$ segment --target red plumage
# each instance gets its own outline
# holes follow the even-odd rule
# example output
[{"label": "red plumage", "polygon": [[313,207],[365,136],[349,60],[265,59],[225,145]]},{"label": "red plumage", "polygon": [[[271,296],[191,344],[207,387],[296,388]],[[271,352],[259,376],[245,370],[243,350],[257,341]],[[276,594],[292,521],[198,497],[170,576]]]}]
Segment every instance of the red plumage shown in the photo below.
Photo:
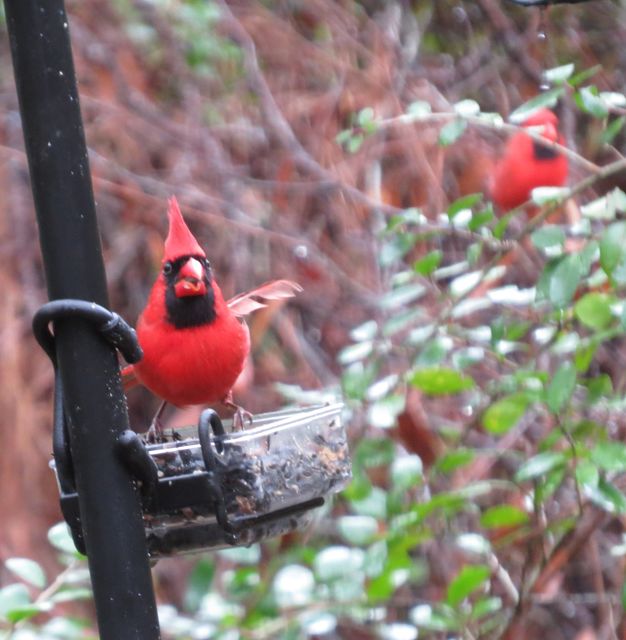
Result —
[{"label": "red plumage", "polygon": [[144,352],[143,360],[133,366],[138,381],[167,402],[179,406],[201,404],[211,404],[222,400],[227,396],[242,370],[250,347],[249,330],[229,309],[217,284],[212,282],[215,299],[216,318],[211,323],[197,327],[178,329],[171,326],[165,318],[165,289],[163,278],[159,277],[152,290],[145,309],[140,318],[137,327],[138,338]]},{"label": "red plumage", "polygon": [[187,226],[183,218],[176,198],[172,196],[168,201],[168,212],[169,224],[168,235],[164,244],[164,251],[163,264],[167,261],[172,260],[185,255],[206,257],[205,253]]},{"label": "red plumage", "polygon": [[[566,182],[568,174],[568,160],[563,154],[536,143],[526,132],[520,131],[512,136],[507,143],[504,152],[495,169],[491,186],[491,195],[494,202],[501,211],[508,211],[520,206],[529,200],[533,189],[543,186],[563,186]],[[563,138],[558,131],[558,117],[551,111],[544,108],[538,110],[523,122],[523,127],[544,127],[539,133],[548,140],[563,144]]]},{"label": "red plumage", "polygon": [[[137,364],[126,367],[123,372],[124,385],[127,389],[140,382],[163,400],[178,406],[214,403],[230,399],[230,392],[242,370],[250,348],[249,328],[239,318],[250,310],[264,306],[253,298],[272,299],[292,296],[301,289],[297,284],[287,281],[268,283],[250,293],[237,296],[232,307],[226,302],[218,285],[213,278],[203,250],[184,222],[175,198],[169,200],[169,232],[165,244],[163,268],[152,289],[145,308],[138,321],[137,334],[144,353],[143,359]],[[198,314],[197,304],[204,305],[201,320],[193,320],[191,314]],[[253,305],[245,305],[246,301],[254,301]]]}]

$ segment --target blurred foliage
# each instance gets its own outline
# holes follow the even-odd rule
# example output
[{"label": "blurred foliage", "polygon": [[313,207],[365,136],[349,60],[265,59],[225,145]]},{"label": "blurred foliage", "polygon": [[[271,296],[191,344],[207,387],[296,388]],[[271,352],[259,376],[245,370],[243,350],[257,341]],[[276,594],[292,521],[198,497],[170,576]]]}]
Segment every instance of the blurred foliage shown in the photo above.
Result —
[{"label": "blurred foliage", "polygon": [[[224,549],[186,561],[165,561],[155,567],[163,637],[195,640],[489,638],[597,638],[623,635],[626,478],[625,364],[626,206],[623,151],[626,116],[623,3],[607,1],[531,12],[491,0],[419,2],[228,2],[117,0],[114,17],[123,27],[137,66],[101,76],[88,92],[86,120],[98,193],[112,214],[104,219],[103,233],[115,305],[135,316],[157,260],[162,220],[154,202],[176,188],[188,201],[194,224],[221,225],[219,238],[207,237],[219,271],[240,287],[268,274],[296,276],[310,296],[253,326],[257,390],[246,398],[259,404],[307,398],[304,387],[342,388],[352,446],[353,482],[332,505],[325,505],[311,530],[245,549]],[[488,177],[503,142],[530,111],[542,105],[558,109],[570,152],[570,186],[534,190],[531,202],[540,212],[529,220],[522,209],[500,215],[489,200]],[[65,553],[59,578],[24,557],[6,560],[7,575],[20,579],[0,589],[1,628],[17,640],[94,637],[93,622],[58,609],[84,596],[85,565]],[[79,68],[96,56],[77,6]],[[109,100],[124,113],[97,111]],[[130,405],[137,416],[148,416],[145,404]],[[140,257],[142,273],[129,269]],[[117,113],[113,132],[105,123]]]},{"label": "blurred foliage", "polygon": [[[0,630],[4,633],[3,637],[19,640],[79,640],[95,639],[97,637],[90,629],[90,622],[75,615],[68,615],[66,608],[67,603],[75,603],[92,598],[88,571],[82,555],[77,552],[65,524],[61,523],[48,530],[48,540],[54,550],[63,569],[53,580],[49,580],[42,566],[34,560],[26,558],[10,558],[5,561],[5,568],[15,581],[0,588]],[[41,614],[46,614],[48,618],[43,624],[35,624],[33,619]]]}]

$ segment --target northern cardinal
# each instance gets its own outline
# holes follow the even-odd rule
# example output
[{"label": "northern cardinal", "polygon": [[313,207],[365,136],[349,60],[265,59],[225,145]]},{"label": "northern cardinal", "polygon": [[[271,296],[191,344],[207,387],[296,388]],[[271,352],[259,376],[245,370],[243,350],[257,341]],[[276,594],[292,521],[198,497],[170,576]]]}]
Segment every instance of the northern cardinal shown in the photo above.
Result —
[{"label": "northern cardinal", "polygon": [[[569,172],[567,158],[561,153],[534,140],[521,130],[508,140],[502,157],[496,165],[491,184],[491,197],[501,211],[505,212],[518,207],[529,200],[533,189],[543,186],[564,186]],[[550,141],[563,144],[563,138],[558,130],[558,117],[551,111],[543,107],[535,112],[522,123],[522,127],[543,127],[537,132],[543,137]],[[530,217],[536,213],[536,209],[529,212]]]},{"label": "northern cardinal", "polygon": [[265,306],[263,300],[289,298],[302,289],[298,284],[287,280],[271,281],[247,293],[239,295],[226,302],[214,277],[205,253],[185,223],[176,200],[173,196],[168,202],[169,231],[165,244],[161,272],[153,286],[145,308],[138,320],[137,335],[144,354],[142,360],[136,364],[125,367],[122,373],[125,390],[141,383],[164,401],[151,426],[149,433],[153,436],[161,431],[159,419],[166,402],[178,406],[212,404],[218,402],[235,409],[239,424],[243,425],[243,416],[249,414],[233,403],[231,390],[242,371],[250,349],[249,330],[241,318],[251,312]]}]

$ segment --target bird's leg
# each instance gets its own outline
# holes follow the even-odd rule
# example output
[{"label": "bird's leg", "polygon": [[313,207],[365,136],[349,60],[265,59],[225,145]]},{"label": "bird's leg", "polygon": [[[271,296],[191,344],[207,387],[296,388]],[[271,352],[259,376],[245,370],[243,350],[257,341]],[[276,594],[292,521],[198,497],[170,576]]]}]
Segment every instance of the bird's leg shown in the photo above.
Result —
[{"label": "bird's leg", "polygon": [[245,425],[246,420],[250,426],[253,421],[253,414],[234,402],[232,396],[232,392],[229,392],[221,401],[224,406],[234,410],[235,412],[233,416],[233,430],[243,430]]},{"label": "bird's leg", "polygon": [[147,443],[154,443],[162,441],[163,437],[163,426],[161,420],[162,415],[167,405],[167,401],[164,400],[160,405],[154,417],[146,434]]}]

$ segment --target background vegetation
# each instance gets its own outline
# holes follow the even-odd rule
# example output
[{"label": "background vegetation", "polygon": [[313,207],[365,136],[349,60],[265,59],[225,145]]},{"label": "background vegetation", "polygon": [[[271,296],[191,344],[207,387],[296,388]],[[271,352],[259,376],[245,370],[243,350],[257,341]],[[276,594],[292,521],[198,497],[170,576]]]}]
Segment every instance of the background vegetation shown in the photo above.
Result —
[{"label": "background vegetation", "polygon": [[[626,7],[622,1],[599,0],[540,12],[496,0],[379,1],[67,0],[113,308],[134,323],[160,264],[167,195],[175,194],[229,295],[271,278],[293,277],[306,289],[294,302],[257,313],[251,321],[255,371],[237,397],[248,409],[259,411],[341,390],[348,405],[355,480],[308,531],[258,546],[159,562],[154,571],[165,638],[325,638],[408,640],[416,638],[621,638],[624,599],[625,375],[626,196],[623,191],[624,161]],[[7,638],[95,638],[84,563],[71,549],[61,526],[46,532],[60,517],[49,462],[52,370],[30,335],[31,315],[46,299],[6,34],[0,31],[0,245],[3,303],[0,307],[1,526],[0,624]],[[533,196],[543,212],[529,223],[522,212],[496,217],[487,194],[489,175],[511,130],[501,119],[532,99],[557,108],[570,155],[570,192],[543,190]],[[139,392],[129,398],[132,421],[139,431],[147,424],[157,400]],[[171,421],[194,421],[196,414],[180,412]]]}]

